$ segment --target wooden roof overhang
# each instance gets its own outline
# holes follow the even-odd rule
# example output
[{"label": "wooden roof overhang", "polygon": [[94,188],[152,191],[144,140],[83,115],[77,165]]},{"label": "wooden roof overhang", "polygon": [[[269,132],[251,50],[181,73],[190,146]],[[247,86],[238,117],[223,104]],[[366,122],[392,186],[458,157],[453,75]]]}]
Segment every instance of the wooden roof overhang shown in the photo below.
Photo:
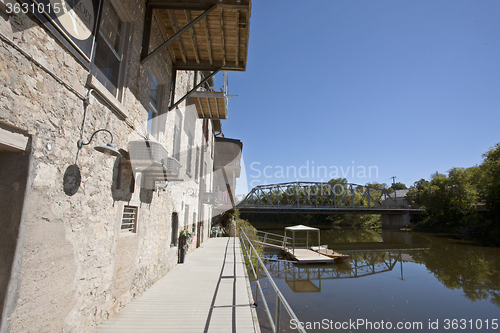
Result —
[{"label": "wooden roof overhang", "polygon": [[[146,5],[146,14],[141,59],[142,64],[161,52],[168,52],[173,62],[174,74],[171,81],[175,82],[175,70],[211,71],[213,73],[176,102],[171,98],[170,110],[174,108],[190,95],[206,81],[211,79],[219,70],[232,71],[245,71],[247,61],[251,6],[251,0],[149,0]],[[167,40],[154,49],[150,51],[150,42],[153,13],[157,21],[162,34]]]},{"label": "wooden roof overhang", "polygon": [[190,95],[196,107],[198,114],[199,118],[208,119],[227,119],[227,98],[224,92],[204,91],[196,91]]}]

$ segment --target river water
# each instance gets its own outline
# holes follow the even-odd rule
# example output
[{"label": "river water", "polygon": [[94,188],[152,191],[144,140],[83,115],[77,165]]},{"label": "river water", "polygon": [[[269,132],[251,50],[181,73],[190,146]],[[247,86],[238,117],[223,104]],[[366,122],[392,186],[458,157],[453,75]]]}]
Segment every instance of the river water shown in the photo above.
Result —
[{"label": "river water", "polygon": [[[307,332],[453,332],[500,332],[500,248],[485,247],[447,235],[379,229],[362,230],[321,228],[321,243],[338,252],[349,254],[349,258],[335,264],[295,265],[281,261],[267,261],[267,267],[281,291]],[[292,322],[281,307],[280,332],[293,332],[298,323]],[[263,332],[270,332],[270,326],[260,296],[257,309]],[[260,281],[267,295],[273,317],[275,310],[275,295],[266,278]],[[278,252],[266,248],[265,256],[273,260],[282,259]],[[257,229],[283,235],[283,230],[266,230],[264,225],[253,224]],[[310,241],[317,242],[317,237],[310,237]]]}]

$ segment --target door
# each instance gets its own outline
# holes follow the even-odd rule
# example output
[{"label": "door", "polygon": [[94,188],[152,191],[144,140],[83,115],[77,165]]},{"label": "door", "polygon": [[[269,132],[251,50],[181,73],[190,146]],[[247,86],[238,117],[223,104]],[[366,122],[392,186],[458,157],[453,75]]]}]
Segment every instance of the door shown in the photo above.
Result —
[{"label": "door", "polygon": [[[14,286],[19,284],[21,275],[21,270],[19,258],[20,254],[16,252],[16,247],[20,252],[23,247],[16,244],[24,238],[22,234],[24,228],[21,227],[23,219],[23,212],[25,204],[25,197],[26,189],[29,183],[29,170],[31,150],[29,143],[27,150],[22,151],[0,144],[0,227],[2,231],[0,235],[0,331],[3,331],[1,326],[6,323],[6,319],[10,316],[16,305],[16,297],[14,288],[9,288],[9,283]],[[0,138],[5,139],[2,135],[2,128],[0,128]]]}]

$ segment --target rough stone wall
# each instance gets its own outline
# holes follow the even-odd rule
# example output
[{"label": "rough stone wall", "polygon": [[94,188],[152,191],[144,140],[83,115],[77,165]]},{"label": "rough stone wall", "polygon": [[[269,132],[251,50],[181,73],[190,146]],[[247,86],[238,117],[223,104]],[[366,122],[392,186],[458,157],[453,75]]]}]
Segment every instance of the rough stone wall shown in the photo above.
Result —
[{"label": "rough stone wall", "polygon": [[[142,189],[137,181],[133,194],[130,190],[131,169],[127,161],[97,153],[91,146],[104,143],[105,134],[98,134],[95,142],[79,151],[77,162],[81,175],[81,184],[76,195],[68,196],[63,192],[63,176],[67,168],[75,162],[84,112],[83,101],[9,45],[0,41],[0,122],[24,131],[32,137],[32,187],[25,203],[24,226],[25,232],[21,252],[21,289],[9,298],[17,300],[17,305],[2,330],[14,332],[90,332],[101,322],[115,313],[136,295],[140,294],[170,270],[177,262],[177,247],[171,247],[171,212],[179,212],[179,228],[184,224],[183,208],[187,202],[190,207],[190,214],[198,211],[198,196],[189,196],[190,182],[181,182],[168,186],[166,191],[154,191]],[[137,128],[133,130],[100,99],[88,107],[83,137],[87,141],[95,129],[106,128],[113,133],[115,146],[128,151],[128,142],[143,135],[147,116],[150,76],[153,70],[160,74],[165,83],[163,111],[166,112],[171,72],[170,60],[166,54],[143,66],[139,64],[144,14],[144,1],[129,0],[122,3],[132,18],[133,30],[129,54],[124,103],[129,115],[128,121]],[[88,72],[39,22],[23,14],[9,17],[1,13],[0,31],[77,90],[80,94],[85,95]],[[139,207],[137,234],[124,234],[119,231],[124,204]],[[174,112],[168,112],[164,136],[160,139],[171,153]],[[195,147],[203,144],[201,120],[195,120]],[[178,77],[178,96],[185,92],[189,74],[181,73]],[[208,237],[209,221],[205,220],[203,240]],[[212,166],[210,157],[204,156],[210,171]],[[182,131],[181,144],[187,141],[186,132]],[[153,43],[158,43],[161,36],[155,34]],[[121,184],[120,190],[115,187],[119,176]],[[193,165],[197,158],[193,155]]]}]

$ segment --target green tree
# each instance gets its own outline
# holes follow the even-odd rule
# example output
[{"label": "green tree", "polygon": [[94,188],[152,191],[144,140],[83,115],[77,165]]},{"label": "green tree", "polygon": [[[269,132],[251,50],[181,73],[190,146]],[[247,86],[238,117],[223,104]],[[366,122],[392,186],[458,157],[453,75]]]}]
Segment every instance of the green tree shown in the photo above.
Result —
[{"label": "green tree", "polygon": [[448,229],[453,228],[464,227],[473,222],[476,214],[474,204],[476,201],[475,191],[470,191],[471,183],[469,175],[464,168],[454,168],[449,171],[448,176],[438,174],[429,182],[423,179],[416,182],[409,192],[408,197],[411,204],[415,204],[425,208],[426,217],[424,220],[424,227],[434,227]]},{"label": "green tree", "polygon": [[346,178],[335,178],[331,179],[328,183],[333,184],[348,184],[348,182]]},{"label": "green tree", "polygon": [[483,162],[479,168],[481,170],[480,179],[480,197],[485,200],[487,208],[490,210],[490,218],[496,222],[500,222],[500,143],[497,143],[493,148],[483,155],[484,159]]},{"label": "green tree", "polygon": [[407,189],[407,187],[404,183],[398,182],[394,184],[393,183],[392,188],[394,188],[396,190]]}]

